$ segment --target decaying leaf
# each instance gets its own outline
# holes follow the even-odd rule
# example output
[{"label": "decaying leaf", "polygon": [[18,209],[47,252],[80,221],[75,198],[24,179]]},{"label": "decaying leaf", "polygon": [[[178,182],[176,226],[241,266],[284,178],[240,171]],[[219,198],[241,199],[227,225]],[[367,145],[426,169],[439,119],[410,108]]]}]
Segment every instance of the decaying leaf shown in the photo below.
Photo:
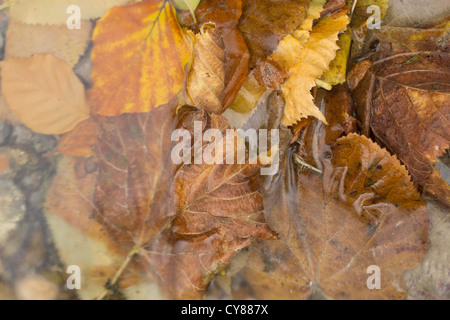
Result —
[{"label": "decaying leaf", "polygon": [[225,49],[225,77],[224,81],[225,87],[223,91],[221,100],[223,105],[222,110],[226,110],[234,101],[245,79],[248,70],[249,54],[248,48],[243,36],[236,27],[242,12],[242,0],[202,0],[195,11],[195,15],[197,18],[197,22],[192,21],[192,15],[189,15],[185,12],[180,13],[180,20],[193,31],[198,33],[203,25],[207,23],[215,23],[217,31],[223,40]]},{"label": "decaying leaf", "polygon": [[282,87],[283,95],[286,102],[285,116],[282,123],[287,126],[291,125],[301,119],[311,115],[316,117],[321,120],[326,121],[323,115],[314,104],[310,91],[315,85],[315,81],[329,68],[329,64],[334,58],[338,47],[336,43],[339,33],[346,30],[349,19],[344,11],[325,18],[321,20],[314,26],[309,39],[304,48],[301,50],[297,61],[290,71],[290,76]]},{"label": "decaying leaf", "polygon": [[30,58],[12,58],[1,62],[2,93],[10,109],[19,117],[20,121],[34,131],[45,134],[60,134],[70,131],[79,123],[89,118],[90,108],[86,101],[84,87],[67,63],[51,55],[35,55]]},{"label": "decaying leaf", "polygon": [[94,46],[92,55],[93,69],[92,73],[93,87],[91,93],[91,99],[93,108],[96,113],[107,116],[115,116],[125,113],[147,112],[161,105],[169,103],[184,88],[186,77],[185,69],[190,61],[191,53],[188,38],[179,25],[173,8],[168,0],[148,0],[133,5],[112,8],[103,18],[98,21],[93,36]]},{"label": "decaying leaf", "polygon": [[14,0],[10,9],[10,16],[19,22],[30,24],[53,25],[58,25],[65,24],[69,17],[73,12],[67,12],[67,10],[70,6],[75,5],[79,7],[83,19],[87,20],[92,19],[100,18],[111,8],[118,5],[124,5],[131,2],[130,0],[97,0],[93,1],[89,0]]},{"label": "decaying leaf", "polygon": [[[371,58],[372,65],[361,81],[348,80],[358,84],[353,93],[357,106],[357,115],[363,126],[363,131],[366,135],[370,129],[379,140],[392,152],[398,155],[399,159],[405,163],[416,184],[422,187],[425,192],[448,206],[450,205],[450,186],[441,179],[438,171],[432,166],[450,145],[450,128],[449,124],[450,114],[450,56],[448,52],[448,43],[445,39],[448,32],[444,27],[426,30],[392,28],[388,27],[380,30],[380,44],[378,50]],[[361,72],[354,72],[355,77],[361,78]]]},{"label": "decaying leaf", "polygon": [[187,88],[188,94],[192,101],[194,106],[215,113],[222,113],[222,97],[225,86],[225,47],[222,39],[216,30],[214,24],[205,24],[200,28],[200,33],[195,36],[194,55],[190,72],[188,77]]},{"label": "decaying leaf", "polygon": [[[322,175],[309,170],[296,172],[288,165],[285,169],[281,187],[276,183],[270,187],[272,206],[266,212],[267,223],[280,234],[281,240],[275,242],[259,241],[252,251],[245,273],[247,280],[258,298],[267,299],[331,298],[338,299],[402,299],[406,294],[402,281],[403,272],[417,266],[426,252],[428,231],[428,213],[424,202],[411,182],[407,172],[397,159],[365,137],[352,134],[338,140],[327,157],[321,157]],[[381,290],[368,290],[367,283],[370,274],[366,273],[370,266],[379,266],[381,273]]]},{"label": "decaying leaf", "polygon": [[66,25],[49,26],[39,25],[30,25],[18,22],[11,19],[9,22],[8,29],[6,36],[5,58],[21,58],[30,57],[35,54],[52,54],[56,57],[66,61],[72,67],[76,64],[85,51],[90,41],[93,24],[91,21],[82,21],[83,27],[79,29],[72,30],[68,29]]},{"label": "decaying leaf", "polygon": [[[258,181],[260,165],[233,165],[197,164],[185,165],[178,169],[171,159],[171,134],[176,127],[187,125],[187,131],[193,129],[193,120],[202,121],[204,130],[212,127],[224,131],[228,126],[222,115],[209,117],[204,111],[182,113],[176,122],[175,105],[156,108],[148,114],[125,114],[118,117],[104,119],[100,125],[100,135],[95,149],[99,169],[94,181],[89,182],[92,194],[84,196],[90,209],[81,211],[86,219],[91,213],[108,233],[108,241],[114,243],[118,252],[128,252],[123,261],[123,268],[110,264],[117,274],[111,278],[113,283],[119,281],[120,288],[127,288],[127,276],[122,283],[122,273],[128,274],[127,265],[147,274],[147,281],[157,288],[159,283],[161,292],[167,297],[178,298],[200,298],[207,284],[230,260],[234,254],[251,243],[254,237],[273,238],[273,233],[264,222],[262,202]],[[48,212],[60,218],[62,211],[55,201],[55,196],[60,197],[61,188],[56,188],[47,196]],[[75,220],[71,222],[73,228],[83,229],[87,220],[81,220],[79,226]],[[205,141],[204,148],[212,143]],[[224,160],[231,153],[224,153]],[[111,269],[106,273],[111,275]]]}]

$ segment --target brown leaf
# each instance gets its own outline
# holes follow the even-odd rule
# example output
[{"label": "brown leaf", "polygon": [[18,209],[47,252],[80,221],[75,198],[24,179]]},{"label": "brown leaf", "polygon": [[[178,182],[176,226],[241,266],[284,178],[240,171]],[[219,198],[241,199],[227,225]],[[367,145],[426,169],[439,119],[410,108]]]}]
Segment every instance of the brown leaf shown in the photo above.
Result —
[{"label": "brown leaf", "polygon": [[93,118],[90,118],[80,123],[71,131],[62,136],[58,143],[57,151],[63,154],[72,156],[81,157],[88,157],[94,155],[93,148],[97,141],[97,131],[98,125]]},{"label": "brown leaf", "polygon": [[[357,106],[356,113],[363,126],[363,133],[368,134],[370,129],[378,140],[379,140],[406,165],[416,185],[420,186],[425,192],[450,207],[450,186],[441,179],[439,173],[433,166],[449,146],[450,142],[450,58],[445,29],[439,28],[423,30],[392,28],[385,28],[380,31],[381,42],[377,52],[371,57],[372,65],[361,81],[354,81],[353,75],[348,81],[358,83],[353,93]],[[360,73],[354,72],[359,77]]]},{"label": "brown leaf", "polygon": [[[253,247],[248,266],[245,270],[247,280],[259,299],[269,299],[332,298],[337,299],[402,299],[406,295],[402,282],[403,272],[417,266],[426,252],[428,231],[428,213],[424,202],[411,182],[406,170],[396,158],[365,137],[352,134],[338,140],[328,156],[321,157],[322,175],[308,170],[296,172],[291,164],[285,168],[282,186],[276,183],[270,186],[271,193],[265,200],[266,218],[270,226],[280,234],[281,240],[274,242],[260,241]],[[371,273],[367,273],[368,266],[378,266],[381,271],[381,290],[368,290],[367,281]],[[272,205],[266,206],[267,198]]]},{"label": "brown leaf", "polygon": [[187,87],[188,94],[195,106],[213,113],[222,113],[222,97],[225,86],[225,47],[222,39],[216,30],[214,24],[205,24],[200,28],[200,33],[195,36],[194,56],[190,72],[189,73]]},{"label": "brown leaf", "polygon": [[21,122],[34,131],[45,134],[62,134],[72,130],[79,123],[89,118],[90,108],[85,98],[85,88],[67,63],[51,55],[35,55],[30,58],[12,58],[1,62],[2,91],[9,108],[18,116]]},{"label": "brown leaf", "polygon": [[[204,130],[215,128],[223,132],[229,127],[223,116],[209,116],[206,112],[181,109],[179,116],[175,114],[176,105],[165,105],[145,114],[125,114],[118,117],[101,119],[98,140],[95,150],[99,170],[95,175],[93,197],[83,192],[97,222],[108,233],[108,241],[114,243],[117,252],[129,252],[123,258],[123,269],[112,263],[105,272],[110,276],[112,267],[117,274],[110,279],[119,280],[121,290],[134,283],[128,276],[134,269],[139,273],[145,272],[147,279],[143,282],[161,285],[159,291],[169,298],[200,298],[212,277],[222,269],[238,251],[251,243],[255,237],[273,238],[274,234],[264,222],[262,202],[258,180],[260,165],[238,165],[192,164],[179,167],[172,162],[171,153],[173,144],[170,139],[174,129],[183,128],[193,133],[193,120],[202,121]],[[62,214],[54,197],[62,198],[60,187],[55,189],[48,195],[49,211],[58,216]],[[77,229],[89,228],[81,219],[82,226],[72,221]],[[83,209],[83,216],[89,216],[89,210]],[[211,144],[205,141],[204,148]],[[225,153],[224,158],[230,155]]]},{"label": "brown leaf", "polygon": [[249,58],[250,57],[247,45],[242,35],[236,28],[242,12],[242,0],[228,0],[224,1],[212,0],[202,0],[195,11],[197,22],[198,23],[194,24],[192,17],[187,11],[179,12],[180,19],[183,23],[195,32],[199,32],[200,28],[205,24],[211,22],[215,24],[218,32],[223,39],[225,50],[225,88],[222,94],[223,111],[227,109],[233,102],[244,81],[247,74]]}]

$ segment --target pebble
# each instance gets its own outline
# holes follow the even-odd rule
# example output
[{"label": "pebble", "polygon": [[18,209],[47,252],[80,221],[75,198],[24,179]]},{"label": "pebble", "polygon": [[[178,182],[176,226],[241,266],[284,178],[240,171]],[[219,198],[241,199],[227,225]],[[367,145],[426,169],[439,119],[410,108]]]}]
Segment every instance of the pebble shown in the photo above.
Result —
[{"label": "pebble", "polygon": [[13,145],[20,146],[28,146],[32,145],[34,133],[29,129],[22,125],[16,125],[13,130],[11,136],[11,141]]},{"label": "pebble", "polygon": [[52,151],[57,145],[57,141],[54,136],[38,134],[34,134],[33,138],[32,136],[32,141],[33,147],[36,152],[40,154],[46,153]]},{"label": "pebble", "polygon": [[0,179],[0,244],[6,241],[12,231],[16,229],[19,222],[24,218],[26,210],[25,199],[24,195],[14,183],[12,180],[6,179]]},{"label": "pebble", "polygon": [[39,189],[43,180],[43,171],[33,171],[23,176],[20,180],[20,181],[19,185],[25,189],[31,191],[35,191]]},{"label": "pebble", "polygon": [[4,121],[0,121],[0,146],[6,144],[11,133],[12,129],[12,127],[8,122]]}]

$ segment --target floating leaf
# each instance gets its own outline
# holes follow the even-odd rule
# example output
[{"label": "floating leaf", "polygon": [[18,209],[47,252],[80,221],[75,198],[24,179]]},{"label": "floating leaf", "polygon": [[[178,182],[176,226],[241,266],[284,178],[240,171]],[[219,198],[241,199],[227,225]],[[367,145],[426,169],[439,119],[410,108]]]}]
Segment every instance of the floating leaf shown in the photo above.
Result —
[{"label": "floating leaf", "polygon": [[225,78],[224,80],[225,88],[222,95],[223,110],[226,110],[233,102],[245,79],[248,70],[249,56],[248,48],[243,36],[236,28],[242,12],[242,4],[241,0],[228,0],[224,1],[214,0],[202,0],[195,11],[195,15],[199,21],[194,22],[191,16],[182,12],[179,17],[183,23],[196,32],[199,32],[200,28],[206,23],[214,23],[219,34],[223,39],[225,50]]},{"label": "floating leaf", "polygon": [[282,123],[287,126],[291,125],[301,119],[311,115],[316,117],[321,120],[326,121],[324,117],[314,104],[310,91],[315,85],[315,81],[329,68],[329,64],[334,58],[338,47],[336,43],[339,33],[345,30],[349,21],[348,17],[345,12],[341,12],[322,19],[318,24],[314,26],[310,37],[304,48],[300,52],[299,58],[296,63],[290,71],[290,77],[282,87],[283,95],[286,101],[285,116]]},{"label": "floating leaf", "polygon": [[2,87],[2,92],[9,107],[19,117],[20,121],[34,131],[45,134],[61,134],[70,131],[79,123],[89,118],[90,108],[86,101],[84,87],[67,63],[50,55],[35,55],[30,58],[11,58],[1,63]]},{"label": "floating leaf", "polygon": [[100,115],[115,116],[125,113],[136,113],[149,111],[159,106],[169,103],[184,88],[186,77],[185,69],[190,59],[191,53],[189,42],[179,25],[174,11],[169,1],[149,0],[124,7],[116,7],[110,10],[103,18],[98,21],[93,35],[94,47],[92,55],[93,69],[92,73],[93,85],[91,96],[94,111]]},{"label": "floating leaf", "polygon": [[205,24],[201,28],[200,33],[195,36],[194,55],[192,66],[188,78],[187,89],[189,97],[193,100],[192,105],[210,112],[218,113],[222,113],[222,97],[225,86],[225,47],[222,39],[215,29],[214,25]]}]

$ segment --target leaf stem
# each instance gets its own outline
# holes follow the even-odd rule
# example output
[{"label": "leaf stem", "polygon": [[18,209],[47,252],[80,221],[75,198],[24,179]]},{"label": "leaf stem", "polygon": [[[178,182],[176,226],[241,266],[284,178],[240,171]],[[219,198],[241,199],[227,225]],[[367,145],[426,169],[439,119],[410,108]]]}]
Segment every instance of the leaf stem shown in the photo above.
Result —
[{"label": "leaf stem", "polygon": [[[129,264],[137,253],[141,250],[141,246],[136,246],[130,251],[122,264],[114,276],[109,282],[109,287],[113,287],[117,284],[119,279]],[[102,293],[96,300],[102,300],[110,293],[111,289],[107,288],[105,288],[105,289]]]}]

